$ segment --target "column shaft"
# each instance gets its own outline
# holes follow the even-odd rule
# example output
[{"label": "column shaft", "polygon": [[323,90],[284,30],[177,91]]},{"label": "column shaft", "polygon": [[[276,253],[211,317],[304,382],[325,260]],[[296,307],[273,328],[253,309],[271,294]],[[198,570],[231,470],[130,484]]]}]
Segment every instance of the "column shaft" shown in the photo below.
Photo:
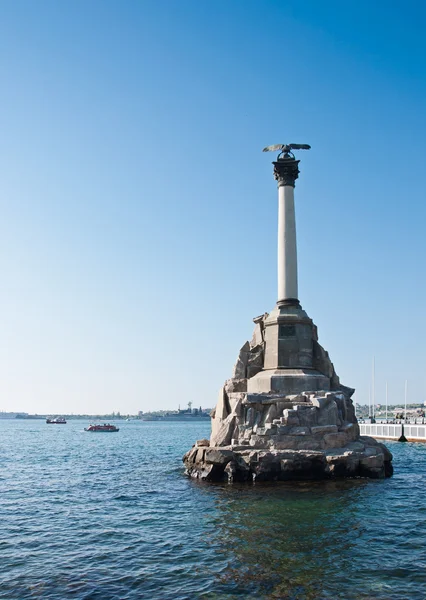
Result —
[{"label": "column shaft", "polygon": [[298,300],[297,254],[295,213],[294,198],[294,187],[291,185],[279,185],[278,190],[279,207],[278,210],[278,303],[289,299]]}]

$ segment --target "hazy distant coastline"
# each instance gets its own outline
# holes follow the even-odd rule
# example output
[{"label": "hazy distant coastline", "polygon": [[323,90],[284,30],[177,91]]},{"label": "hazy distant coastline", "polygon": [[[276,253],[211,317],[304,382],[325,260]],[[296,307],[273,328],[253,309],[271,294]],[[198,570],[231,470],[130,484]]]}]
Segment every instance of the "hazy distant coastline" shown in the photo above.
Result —
[{"label": "hazy distant coastline", "polygon": [[[187,409],[151,411],[146,412],[140,411],[136,414],[121,414],[119,411],[105,414],[70,414],[56,413],[44,414],[20,412],[12,412],[0,411],[0,419],[16,419],[39,420],[60,416],[68,420],[82,419],[95,421],[128,420],[157,421],[184,421],[205,420],[210,418],[211,408],[193,408],[189,405]],[[407,405],[407,418],[413,418],[424,417],[426,409],[425,403],[411,403]],[[388,405],[387,414],[389,419],[396,418],[406,411],[403,404],[398,405]],[[371,412],[371,406],[356,404],[356,411],[357,418],[362,420],[368,417]],[[374,414],[376,418],[385,419],[386,411],[384,404],[376,404]]]},{"label": "hazy distant coastline", "polygon": [[168,420],[177,421],[188,421],[209,419],[211,409],[193,409],[189,407],[188,409],[174,411],[170,410],[145,412],[139,411],[138,414],[122,414],[119,412],[114,412],[106,414],[74,414],[58,413],[34,414],[23,412],[12,412],[0,411],[0,419],[44,420],[48,418],[59,416],[63,417],[67,420],[75,420],[80,419],[96,421],[129,420],[156,421]]}]

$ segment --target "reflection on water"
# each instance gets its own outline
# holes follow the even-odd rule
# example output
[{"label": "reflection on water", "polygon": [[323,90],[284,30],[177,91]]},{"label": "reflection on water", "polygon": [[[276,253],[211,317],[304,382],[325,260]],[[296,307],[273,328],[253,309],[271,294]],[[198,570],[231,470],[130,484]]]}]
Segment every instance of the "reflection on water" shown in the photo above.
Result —
[{"label": "reflection on water", "polygon": [[369,482],[358,480],[342,482],[287,483],[279,486],[272,485],[232,488],[217,490],[215,529],[209,540],[218,553],[228,558],[228,566],[219,578],[223,584],[234,584],[240,593],[254,597],[314,599],[327,596],[327,589],[345,573],[352,571],[354,545],[365,530],[358,509],[359,499]]}]

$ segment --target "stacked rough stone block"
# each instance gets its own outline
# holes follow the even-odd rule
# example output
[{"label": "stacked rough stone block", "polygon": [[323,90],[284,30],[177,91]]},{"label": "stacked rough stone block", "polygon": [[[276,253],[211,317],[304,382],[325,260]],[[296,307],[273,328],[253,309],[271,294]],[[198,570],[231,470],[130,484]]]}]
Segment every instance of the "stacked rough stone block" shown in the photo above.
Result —
[{"label": "stacked rough stone block", "polygon": [[[316,327],[310,321],[312,334],[312,365],[307,373],[284,368],[285,385],[304,388],[311,382],[323,384],[326,389],[303,390],[295,394],[272,391],[257,393],[250,392],[250,379],[264,373],[265,349],[265,323],[268,313],[255,319],[255,329],[251,342],[246,342],[239,352],[232,378],[226,381],[220,392],[216,407],[212,413],[212,431],[210,440],[197,443],[184,457],[186,473],[192,477],[209,480],[277,480],[343,477],[365,477],[380,478],[392,475],[392,456],[385,446],[370,438],[361,437],[351,397],[355,390],[342,386],[327,353],[318,342]],[[278,379],[281,371],[274,371]]]}]

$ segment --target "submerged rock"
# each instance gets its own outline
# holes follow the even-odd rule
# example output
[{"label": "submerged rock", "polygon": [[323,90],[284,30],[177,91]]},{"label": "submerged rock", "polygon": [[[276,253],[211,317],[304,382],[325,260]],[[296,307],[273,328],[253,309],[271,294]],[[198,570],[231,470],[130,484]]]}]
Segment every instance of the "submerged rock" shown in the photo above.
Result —
[{"label": "submerged rock", "polygon": [[210,448],[201,452],[194,446],[183,458],[188,476],[201,480],[233,482],[262,481],[319,480],[347,477],[365,477],[379,479],[392,476],[393,470],[391,453],[384,445],[376,442],[375,446],[365,446],[363,450],[345,447],[326,450],[317,450],[289,448],[275,449],[238,447],[230,446],[218,448]]}]

